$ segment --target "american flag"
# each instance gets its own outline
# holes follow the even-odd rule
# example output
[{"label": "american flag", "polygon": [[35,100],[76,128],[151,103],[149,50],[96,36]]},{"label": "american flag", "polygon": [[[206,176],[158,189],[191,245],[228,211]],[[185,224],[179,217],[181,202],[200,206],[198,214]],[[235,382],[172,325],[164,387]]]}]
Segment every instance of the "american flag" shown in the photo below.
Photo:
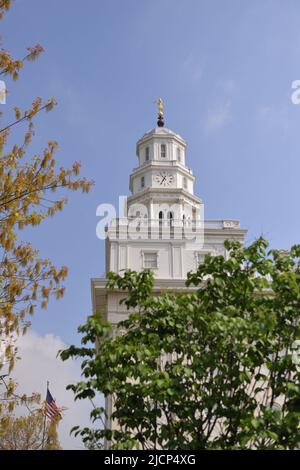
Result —
[{"label": "american flag", "polygon": [[51,394],[48,388],[47,390],[46,401],[45,406],[44,413],[51,421],[55,421],[61,419],[61,414],[59,409],[56,404],[56,403]]}]

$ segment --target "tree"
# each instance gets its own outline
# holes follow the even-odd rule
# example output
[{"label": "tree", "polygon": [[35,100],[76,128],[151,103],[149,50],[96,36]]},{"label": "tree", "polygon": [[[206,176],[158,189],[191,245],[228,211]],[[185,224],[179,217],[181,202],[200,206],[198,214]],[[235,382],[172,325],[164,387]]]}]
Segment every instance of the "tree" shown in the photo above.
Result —
[{"label": "tree", "polygon": [[46,427],[46,432],[44,437],[45,439],[45,443],[44,450],[62,450],[59,440],[57,429],[58,425],[58,421],[49,421]]},{"label": "tree", "polygon": [[118,324],[118,335],[113,334],[112,326],[98,316],[91,316],[78,331],[83,335],[81,347],[72,346],[60,353],[63,359],[82,357],[83,381],[69,386],[77,399],[93,398],[100,393],[113,398],[112,419],[116,424],[112,431],[101,425],[106,412],[101,408],[95,408],[90,415],[96,422],[101,421],[95,429],[73,429],[86,442],[96,438],[100,443],[105,438],[111,441],[113,449],[265,449],[296,449],[300,440],[300,358],[299,354],[300,334],[300,246],[294,246],[287,253],[268,249],[267,242],[261,237],[247,248],[235,241],[224,242],[229,257],[208,255],[195,273],[189,273],[187,283],[192,291],[182,294],[163,293],[153,296],[153,274],[147,270],[139,273],[126,270],[122,276],[110,273],[107,287],[124,291],[124,303],[131,312],[128,319]]},{"label": "tree", "polygon": [[[64,280],[67,275],[67,267],[55,267],[50,260],[40,258],[38,252],[31,244],[22,242],[21,233],[27,226],[36,227],[46,218],[62,210],[67,200],[64,195],[58,198],[55,193],[60,190],[88,192],[93,182],[78,177],[81,164],[76,161],[71,168],[57,167],[54,157],[57,149],[57,142],[50,140],[41,155],[31,155],[30,144],[34,134],[34,120],[41,111],[51,111],[56,104],[55,99],[51,98],[44,101],[39,97],[34,100],[27,110],[21,111],[18,107],[14,107],[14,118],[10,118],[0,129],[0,371],[5,364],[10,373],[17,357],[16,340],[21,333],[25,333],[30,324],[30,318],[37,307],[46,308],[51,295],[58,299],[64,295]],[[0,390],[0,439],[10,448],[9,439],[16,440],[19,448],[33,448],[40,438],[41,418],[37,411],[31,412],[30,405],[39,401],[38,395],[33,393],[31,397],[16,395],[16,384],[12,380]],[[22,59],[14,59],[6,49],[0,49],[0,75],[7,80],[17,80],[25,64],[34,61],[43,51],[43,47],[38,44],[27,49]],[[52,448],[59,448],[56,428],[50,425],[48,429],[47,447]],[[20,142],[11,142],[14,135],[10,133],[14,127],[25,125],[24,134]],[[0,0],[0,20],[12,5],[12,0]],[[12,413],[17,406],[26,406],[29,416],[16,418]],[[34,430],[31,436],[30,429]]]},{"label": "tree", "polygon": [[[38,96],[27,110],[21,111],[18,107],[14,108],[15,118],[0,129],[0,338],[0,370],[3,363],[8,363],[11,371],[16,357],[15,339],[22,332],[24,333],[30,324],[29,319],[37,307],[46,308],[50,296],[54,295],[58,300],[64,293],[63,282],[67,274],[67,268],[63,266],[58,268],[53,265],[50,260],[40,258],[38,253],[31,244],[23,243],[20,237],[21,231],[28,226],[36,227],[46,218],[63,209],[67,201],[65,197],[55,198],[55,192],[62,189],[74,191],[79,189],[83,192],[89,191],[92,183],[84,178],[79,178],[80,163],[75,162],[71,168],[57,167],[54,157],[57,147],[56,141],[50,141],[41,155],[30,155],[29,147],[34,133],[33,121],[42,110],[49,111],[56,105],[55,99],[42,100]],[[35,60],[44,50],[39,44],[28,48],[23,59],[14,59],[6,49],[0,49],[0,74],[8,79],[17,80],[24,65],[29,61]],[[10,132],[15,125],[26,125],[22,142],[12,144]],[[11,0],[0,0],[0,19],[10,7]]]},{"label": "tree", "polygon": [[[41,398],[40,394],[34,393],[29,396],[25,394],[19,395],[17,391],[17,384],[11,379],[6,380],[6,375],[0,375],[0,386],[4,387],[4,391],[0,394],[0,450],[61,450],[57,430],[60,419],[62,419],[61,414],[56,418],[50,421],[46,418],[44,413],[45,407],[41,405]],[[15,416],[14,411],[19,410],[26,409],[26,415],[19,416]]]},{"label": "tree", "polygon": [[9,416],[5,430],[0,436],[0,450],[61,450],[57,432],[57,423],[53,421],[47,422],[44,431],[44,418],[43,411],[39,409],[26,416],[17,417],[13,416]]}]

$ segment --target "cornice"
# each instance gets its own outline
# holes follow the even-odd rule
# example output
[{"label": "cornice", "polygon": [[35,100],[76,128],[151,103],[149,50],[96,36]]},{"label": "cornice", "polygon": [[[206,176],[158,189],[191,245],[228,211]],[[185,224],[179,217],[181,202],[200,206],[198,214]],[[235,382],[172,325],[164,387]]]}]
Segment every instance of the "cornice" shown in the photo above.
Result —
[{"label": "cornice", "polygon": [[195,182],[195,177],[191,169],[179,163],[175,160],[168,161],[173,164],[170,165],[166,162],[162,162],[155,160],[154,164],[152,160],[148,163],[134,169],[133,170],[130,176],[130,181],[134,177],[139,176],[151,170],[157,171],[161,170],[168,171],[177,171],[187,176]]},{"label": "cornice", "polygon": [[168,188],[167,190],[163,188],[146,188],[146,189],[128,197],[127,200],[127,204],[141,200],[152,198],[156,198],[157,199],[161,197],[165,202],[167,198],[173,199],[172,196],[176,196],[185,200],[191,200],[198,204],[203,204],[202,199],[188,192],[181,188]]}]

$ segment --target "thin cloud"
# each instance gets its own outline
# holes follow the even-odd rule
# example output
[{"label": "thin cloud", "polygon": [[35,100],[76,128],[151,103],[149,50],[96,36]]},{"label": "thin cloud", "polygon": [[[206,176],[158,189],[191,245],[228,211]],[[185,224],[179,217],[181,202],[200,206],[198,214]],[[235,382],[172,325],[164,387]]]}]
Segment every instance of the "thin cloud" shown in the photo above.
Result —
[{"label": "thin cloud", "polygon": [[222,80],[220,83],[220,85],[226,95],[233,95],[237,92],[238,88],[238,86],[235,80],[231,79],[225,79],[227,80]]},{"label": "thin cloud", "polygon": [[262,129],[270,131],[279,130],[286,134],[289,130],[291,125],[289,111],[288,113],[287,105],[278,104],[276,105],[262,105],[258,107],[257,114],[257,118],[259,125]]},{"label": "thin cloud", "polygon": [[232,117],[231,103],[232,102],[228,101],[224,103],[217,106],[209,111],[205,119],[204,125],[206,132],[210,133],[221,130],[223,128],[231,121]]},{"label": "thin cloud", "polygon": [[203,61],[196,58],[194,54],[191,53],[186,56],[182,62],[181,70],[183,75],[185,79],[190,80],[188,81],[198,82],[202,79],[204,72],[204,66],[202,62]]}]

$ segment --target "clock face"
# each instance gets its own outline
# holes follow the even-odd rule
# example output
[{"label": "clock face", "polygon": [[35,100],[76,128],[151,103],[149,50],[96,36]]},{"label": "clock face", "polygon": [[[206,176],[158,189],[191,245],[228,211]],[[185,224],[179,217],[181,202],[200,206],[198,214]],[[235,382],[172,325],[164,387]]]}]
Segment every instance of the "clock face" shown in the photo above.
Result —
[{"label": "clock face", "polygon": [[158,173],[157,173],[154,178],[154,179],[159,185],[164,187],[172,185],[174,181],[174,176],[171,174],[163,171]]}]

